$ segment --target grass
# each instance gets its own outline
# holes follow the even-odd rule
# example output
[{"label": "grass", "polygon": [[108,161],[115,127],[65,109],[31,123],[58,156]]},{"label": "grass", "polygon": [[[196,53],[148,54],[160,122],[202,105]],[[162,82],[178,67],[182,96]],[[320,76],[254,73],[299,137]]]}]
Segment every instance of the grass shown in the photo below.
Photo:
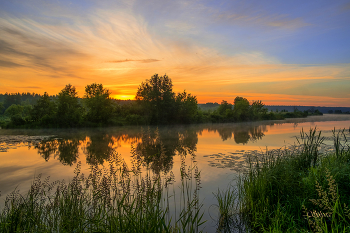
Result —
[{"label": "grass", "polygon": [[302,131],[299,141],[299,146],[293,151],[267,152],[261,157],[251,157],[249,161],[250,167],[247,173],[241,175],[239,185],[239,207],[241,218],[245,223],[250,232],[350,232],[350,213],[349,209],[350,203],[350,148],[347,142],[345,132],[334,132],[334,154],[321,155],[318,150],[323,141],[323,137],[316,129],[310,129],[308,134]]},{"label": "grass", "polygon": [[242,223],[240,217],[239,210],[238,193],[235,187],[231,185],[227,189],[223,191],[219,189],[214,195],[217,201],[217,206],[219,214],[217,221],[218,221],[217,226],[217,231],[218,233],[241,232],[245,232],[245,227]]},{"label": "grass", "polygon": [[[142,175],[137,164],[130,170],[117,154],[113,154],[110,159],[108,168],[100,168],[96,166],[91,166],[90,174],[86,177],[81,172],[80,161],[75,170],[75,177],[68,183],[61,181],[49,182],[49,177],[43,180],[40,175],[36,177],[26,195],[21,195],[17,189],[6,197],[5,206],[0,215],[0,232],[200,232],[199,227],[203,224],[201,210],[197,195],[192,195],[200,189],[197,185],[200,181],[200,176],[195,166],[187,170],[182,167],[183,173],[181,181],[183,190],[181,197],[183,205],[178,214],[173,216],[169,204],[171,199],[176,197],[165,192],[174,184],[174,177],[170,174],[163,176],[148,171]],[[195,185],[191,180],[196,180]]]}]

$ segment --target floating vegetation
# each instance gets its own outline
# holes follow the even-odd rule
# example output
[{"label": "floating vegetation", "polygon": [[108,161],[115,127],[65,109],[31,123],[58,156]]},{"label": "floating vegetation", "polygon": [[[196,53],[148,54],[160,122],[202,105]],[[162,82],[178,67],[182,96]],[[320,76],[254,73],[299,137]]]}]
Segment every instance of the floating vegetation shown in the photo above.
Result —
[{"label": "floating vegetation", "polygon": [[42,141],[46,140],[51,139],[56,136],[52,135],[46,136],[38,136],[18,135],[0,135],[0,152],[6,152],[10,149],[16,149],[18,145],[19,146],[22,145],[26,146],[30,146],[30,145],[39,143]]}]

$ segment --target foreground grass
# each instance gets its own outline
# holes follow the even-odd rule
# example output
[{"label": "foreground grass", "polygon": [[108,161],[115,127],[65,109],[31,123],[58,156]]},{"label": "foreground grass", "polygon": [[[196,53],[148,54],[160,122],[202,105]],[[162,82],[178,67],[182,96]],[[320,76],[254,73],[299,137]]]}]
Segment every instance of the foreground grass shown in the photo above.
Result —
[{"label": "foreground grass", "polygon": [[[195,168],[190,171],[182,167],[181,186],[182,192],[180,200],[183,204],[175,215],[171,217],[169,201],[174,197],[167,194],[174,180],[173,175],[163,176],[149,173],[142,175],[136,163],[131,171],[116,153],[110,160],[108,169],[101,169],[96,166],[92,166],[89,176],[85,177],[80,171],[80,162],[76,168],[74,178],[68,183],[61,181],[50,183],[48,178],[43,181],[40,176],[35,179],[27,195],[22,195],[16,190],[6,198],[5,206],[0,215],[0,232],[6,232],[199,232],[199,227],[203,222],[197,195],[199,174]],[[193,176],[196,184],[190,185]]]},{"label": "foreground grass", "polygon": [[321,133],[317,133],[315,129],[311,129],[308,134],[301,132],[299,149],[292,152],[286,151],[278,153],[268,152],[263,157],[251,157],[249,171],[241,176],[238,191],[240,218],[245,224],[247,229],[252,232],[350,232],[350,150],[344,131],[334,135],[334,141],[335,153],[327,155],[320,155],[318,148],[324,142]]}]

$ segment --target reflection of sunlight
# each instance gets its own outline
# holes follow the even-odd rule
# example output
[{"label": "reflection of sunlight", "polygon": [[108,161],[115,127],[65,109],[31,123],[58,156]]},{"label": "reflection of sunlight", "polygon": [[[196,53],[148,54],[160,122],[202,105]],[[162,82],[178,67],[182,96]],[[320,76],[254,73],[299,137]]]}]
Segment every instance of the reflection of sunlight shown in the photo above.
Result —
[{"label": "reflection of sunlight", "polygon": [[141,142],[141,139],[137,137],[130,136],[126,134],[124,134],[120,136],[119,135],[117,136],[112,136],[112,141],[113,139],[114,143],[118,145],[118,147],[121,147],[123,145],[128,145],[130,147],[131,144],[135,144],[136,143]]}]

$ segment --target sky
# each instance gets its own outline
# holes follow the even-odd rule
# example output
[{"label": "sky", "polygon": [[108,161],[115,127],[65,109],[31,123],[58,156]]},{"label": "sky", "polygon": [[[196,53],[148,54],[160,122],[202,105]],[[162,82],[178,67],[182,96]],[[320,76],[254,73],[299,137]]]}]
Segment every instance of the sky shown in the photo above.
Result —
[{"label": "sky", "polygon": [[120,99],[133,99],[140,84],[156,74],[167,75],[172,79],[174,92],[187,92],[196,95],[199,103],[228,101],[232,103],[236,96],[242,96],[251,101],[260,100],[267,105],[288,105],[339,106],[350,107],[350,1],[331,0],[253,0],[240,1],[232,0],[79,0],[74,1],[62,0],[0,0],[0,93],[28,92],[57,94],[69,83],[77,88],[79,96],[83,98],[85,86],[94,83],[100,83],[112,92],[112,97]]}]

